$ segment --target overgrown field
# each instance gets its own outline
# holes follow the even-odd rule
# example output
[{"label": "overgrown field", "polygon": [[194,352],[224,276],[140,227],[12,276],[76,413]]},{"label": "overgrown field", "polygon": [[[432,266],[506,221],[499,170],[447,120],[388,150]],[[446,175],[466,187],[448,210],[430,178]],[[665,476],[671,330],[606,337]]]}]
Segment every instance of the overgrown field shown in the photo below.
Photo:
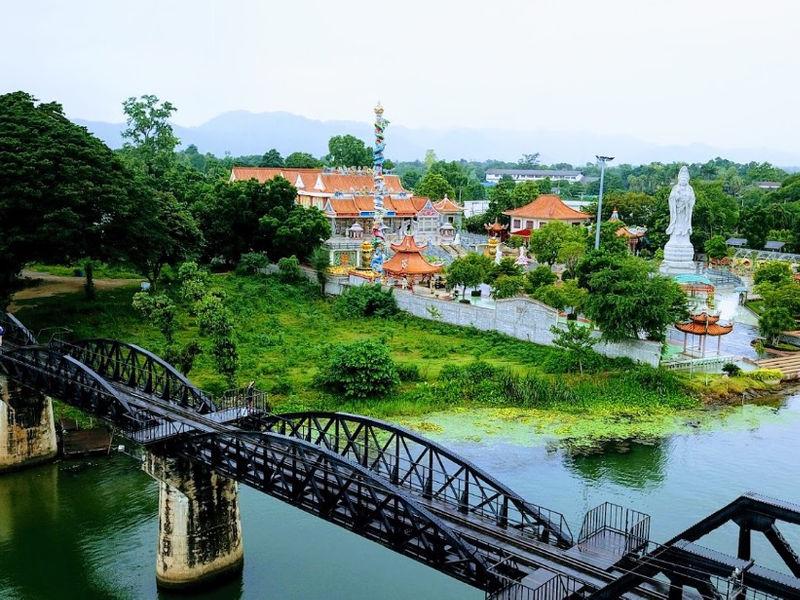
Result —
[{"label": "overgrown field", "polygon": [[[239,384],[255,383],[257,387],[270,391],[274,405],[280,410],[327,409],[354,411],[388,417],[423,414],[452,407],[524,407],[578,413],[590,412],[628,416],[692,408],[699,403],[676,376],[647,367],[635,367],[627,360],[603,360],[588,374],[562,373],[570,358],[561,350],[536,345],[504,336],[401,315],[389,318],[343,318],[334,312],[332,301],[320,298],[315,287],[282,285],[276,278],[214,275],[211,285],[225,292],[227,304],[234,316],[240,357]],[[101,291],[93,302],[77,294],[38,299],[20,309],[17,315],[35,331],[60,325],[70,328],[77,337],[108,337],[126,340],[160,353],[166,344],[159,331],[130,307],[136,287]],[[389,398],[348,402],[323,392],[313,385],[314,375],[332,345],[369,337],[383,341],[407,378]],[[221,376],[215,373],[208,353],[200,355],[189,377],[202,388],[218,393],[226,387]],[[199,336],[195,321],[185,308],[179,309],[177,341],[184,342]]]}]

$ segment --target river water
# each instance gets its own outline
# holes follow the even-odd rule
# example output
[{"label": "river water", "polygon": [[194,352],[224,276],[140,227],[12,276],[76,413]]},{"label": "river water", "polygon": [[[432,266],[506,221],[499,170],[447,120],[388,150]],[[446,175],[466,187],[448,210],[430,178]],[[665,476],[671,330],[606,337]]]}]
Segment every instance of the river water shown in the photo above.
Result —
[{"label": "river water", "polygon": [[[575,456],[544,439],[513,440],[502,435],[470,441],[447,427],[436,436],[534,502],[563,512],[576,533],[584,512],[606,500],[647,512],[653,516],[653,538],[662,541],[748,490],[800,502],[800,397],[798,393],[777,409],[763,408],[734,423],[673,436],[651,445],[616,444],[597,455]],[[61,462],[0,476],[0,599],[103,599],[174,598],[155,589],[154,568],[157,526],[157,487],[130,457],[120,455],[84,462]],[[326,600],[421,599],[481,599],[482,594],[410,560],[252,490],[241,487],[241,505],[245,542],[245,568],[240,581],[192,597],[204,600],[257,598]],[[702,543],[735,554],[736,529],[726,528]],[[753,553],[762,562],[778,569],[780,563],[756,534]],[[800,531],[785,529],[785,535],[800,544]]]}]

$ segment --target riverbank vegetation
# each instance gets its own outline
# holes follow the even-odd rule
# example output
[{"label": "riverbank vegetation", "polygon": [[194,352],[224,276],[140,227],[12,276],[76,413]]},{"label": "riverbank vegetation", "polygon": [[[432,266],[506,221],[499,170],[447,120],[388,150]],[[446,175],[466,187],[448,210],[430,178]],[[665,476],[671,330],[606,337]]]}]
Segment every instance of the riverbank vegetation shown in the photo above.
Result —
[{"label": "riverbank vegetation", "polygon": [[[566,415],[599,416],[614,422],[638,420],[702,407],[705,393],[686,376],[635,364],[625,359],[608,359],[594,353],[581,356],[580,370],[574,353],[554,347],[543,347],[499,334],[424,320],[399,312],[385,317],[346,313],[338,301],[320,298],[318,286],[308,283],[282,283],[280,276],[221,274],[208,277],[203,297],[224,298],[226,309],[237,315],[232,341],[238,351],[237,385],[254,384],[269,392],[275,410],[334,410],[356,412],[394,419],[423,416],[432,412],[470,408],[512,408]],[[172,347],[199,344],[201,350],[194,358],[189,377],[200,387],[218,394],[233,384],[216,366],[213,337],[204,334],[193,307],[177,297],[178,288],[166,288],[165,293],[176,294],[173,309],[174,328],[168,341],[157,319],[148,319],[131,307],[137,288],[133,286],[100,291],[92,301],[77,293],[24,301],[16,314],[35,331],[57,326],[67,326],[75,337],[110,337],[135,343],[163,355]],[[328,364],[349,365],[346,344],[368,340],[381,344],[394,364],[394,372],[385,373],[383,395],[333,393],[339,383],[326,385],[323,369]],[[713,374],[710,381],[750,386],[748,376],[727,378]],[[370,364],[369,357],[361,356],[355,363]]]}]

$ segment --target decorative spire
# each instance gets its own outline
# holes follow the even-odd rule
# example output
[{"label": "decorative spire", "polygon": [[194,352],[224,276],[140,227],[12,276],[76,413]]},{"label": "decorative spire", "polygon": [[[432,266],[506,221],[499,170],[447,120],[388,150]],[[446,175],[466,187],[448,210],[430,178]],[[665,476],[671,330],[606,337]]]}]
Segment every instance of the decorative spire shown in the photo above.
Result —
[{"label": "decorative spire", "polygon": [[386,190],[383,172],[385,141],[384,140],[384,132],[388,122],[383,116],[384,110],[379,101],[374,110],[376,116],[374,125],[375,141],[373,155],[373,173],[375,193],[374,200],[373,245],[375,249],[371,263],[372,270],[380,274],[383,270],[383,247],[385,243],[385,238],[383,232],[383,218],[385,214],[384,201]]}]

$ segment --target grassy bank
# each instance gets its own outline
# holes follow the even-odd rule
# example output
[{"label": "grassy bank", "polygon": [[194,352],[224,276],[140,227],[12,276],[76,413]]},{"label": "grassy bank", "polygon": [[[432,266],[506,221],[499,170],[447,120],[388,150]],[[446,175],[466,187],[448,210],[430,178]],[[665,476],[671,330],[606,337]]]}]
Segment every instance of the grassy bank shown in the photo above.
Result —
[{"label": "grassy bank", "polygon": [[[629,361],[603,359],[591,374],[561,373],[570,358],[563,351],[518,340],[503,335],[448,325],[403,314],[390,318],[342,318],[333,313],[331,300],[320,299],[314,286],[286,286],[273,277],[243,277],[232,275],[214,275],[211,285],[223,292],[235,319],[240,358],[239,383],[254,381],[257,387],[270,391],[275,408],[282,411],[316,409],[349,411],[389,418],[416,417],[442,410],[489,407],[551,412],[564,415],[565,423],[589,414],[616,422],[633,421],[655,415],[669,415],[700,406],[699,395],[682,377],[656,369],[634,366]],[[108,337],[126,340],[160,353],[164,351],[164,341],[158,330],[132,310],[131,302],[136,286],[101,291],[93,302],[76,293],[24,302],[17,315],[35,331],[52,326],[67,326],[79,337]],[[405,381],[390,398],[347,402],[314,388],[313,378],[330,345],[367,337],[382,339],[398,364],[417,367],[418,381]],[[222,377],[215,373],[210,357],[206,351],[198,359],[189,377],[199,386],[216,393],[226,388]],[[199,337],[194,318],[183,308],[179,309],[177,338],[182,343]]]}]

